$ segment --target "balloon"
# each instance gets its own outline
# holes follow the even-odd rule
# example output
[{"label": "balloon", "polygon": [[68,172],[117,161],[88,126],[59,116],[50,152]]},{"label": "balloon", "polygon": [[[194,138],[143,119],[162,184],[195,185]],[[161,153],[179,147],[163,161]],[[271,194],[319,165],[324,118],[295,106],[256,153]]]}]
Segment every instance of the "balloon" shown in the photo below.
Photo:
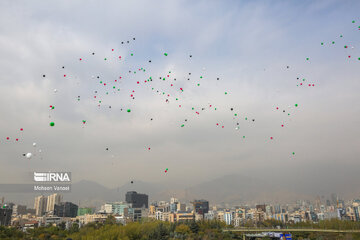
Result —
[{"label": "balloon", "polygon": [[34,141],[33,146],[33,147],[37,147],[35,146],[37,145]]},{"label": "balloon", "polygon": [[50,122],[50,126],[52,127],[56,125],[55,124],[54,122]]},{"label": "balloon", "polygon": [[57,93],[58,90],[56,89],[54,89],[54,93]]},{"label": "balloon", "polygon": [[295,107],[298,107],[298,104],[295,104]]},{"label": "balloon", "polygon": [[32,153],[27,153],[26,156],[27,159],[31,159],[32,155]]},{"label": "balloon", "polygon": [[166,53],[163,54],[166,56],[168,56],[168,54]]},{"label": "balloon", "polygon": [[130,113],[131,111],[131,109],[126,109],[128,110],[126,111]]}]

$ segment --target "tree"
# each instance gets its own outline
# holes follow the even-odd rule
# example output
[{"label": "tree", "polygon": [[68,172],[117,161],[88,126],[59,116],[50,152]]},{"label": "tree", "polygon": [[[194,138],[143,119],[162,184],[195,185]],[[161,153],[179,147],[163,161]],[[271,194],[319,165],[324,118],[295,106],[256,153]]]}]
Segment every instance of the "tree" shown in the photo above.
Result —
[{"label": "tree", "polygon": [[192,221],[189,226],[190,230],[194,233],[197,234],[200,228],[198,224],[196,223],[198,222]]},{"label": "tree", "polygon": [[105,221],[105,225],[109,224],[110,225],[116,224],[116,220],[114,216],[110,215],[109,215]]},{"label": "tree", "polygon": [[79,232],[79,224],[77,223],[73,223],[69,230],[69,233],[72,233]]},{"label": "tree", "polygon": [[190,226],[188,226],[184,224],[181,224],[177,226],[175,230],[176,236],[180,237],[181,239],[185,239],[187,235],[191,233],[191,231],[189,227]]}]

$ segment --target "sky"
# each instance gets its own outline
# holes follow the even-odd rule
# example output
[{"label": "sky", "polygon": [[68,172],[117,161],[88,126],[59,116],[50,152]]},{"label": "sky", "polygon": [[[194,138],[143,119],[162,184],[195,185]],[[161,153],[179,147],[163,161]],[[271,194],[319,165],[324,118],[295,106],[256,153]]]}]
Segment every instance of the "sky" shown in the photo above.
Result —
[{"label": "sky", "polygon": [[[360,30],[359,1],[140,1],[1,1],[0,6],[0,161],[0,183],[21,183],[33,180],[29,174],[35,171],[70,171],[74,182],[82,180],[91,180],[108,187],[116,187],[134,180],[189,186],[233,174],[256,177],[269,180],[280,179],[292,182],[294,191],[308,188],[321,189],[326,187],[331,192],[360,191],[356,184],[359,180],[360,125],[360,82]],[[32,159],[25,159],[23,153],[33,153]],[[151,76],[153,81],[145,83]],[[56,107],[49,111],[49,105]],[[54,128],[48,125],[54,121]]]}]

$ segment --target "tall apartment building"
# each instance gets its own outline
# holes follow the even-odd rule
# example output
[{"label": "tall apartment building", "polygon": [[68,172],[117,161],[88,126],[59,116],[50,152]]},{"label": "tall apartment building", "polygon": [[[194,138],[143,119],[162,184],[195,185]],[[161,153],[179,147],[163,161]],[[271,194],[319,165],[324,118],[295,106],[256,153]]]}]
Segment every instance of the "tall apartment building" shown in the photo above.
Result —
[{"label": "tall apartment building", "polygon": [[140,194],[135,191],[131,191],[126,193],[126,202],[132,204],[132,208],[148,208],[148,195],[144,194]]},{"label": "tall apartment building", "polygon": [[35,201],[34,205],[35,211],[36,216],[43,216],[45,214],[47,207],[47,197],[46,197],[42,195],[42,196],[35,197]]},{"label": "tall apartment building", "polygon": [[58,205],[56,204],[54,208],[54,215],[58,216],[59,217],[76,217],[77,215],[78,210],[78,206],[77,205],[70,202],[63,202]]},{"label": "tall apartment building", "polygon": [[194,213],[196,213],[204,215],[206,213],[208,213],[209,209],[209,202],[205,200],[194,200],[196,201],[192,202],[194,209]]},{"label": "tall apartment building", "polygon": [[0,226],[6,226],[10,225],[11,221],[12,209],[8,206],[4,208],[0,208]]},{"label": "tall apartment building", "polygon": [[53,194],[47,197],[47,206],[46,210],[47,212],[54,211],[54,206],[56,205],[54,204],[59,205],[61,201],[62,203],[62,196],[60,194],[57,193]]}]

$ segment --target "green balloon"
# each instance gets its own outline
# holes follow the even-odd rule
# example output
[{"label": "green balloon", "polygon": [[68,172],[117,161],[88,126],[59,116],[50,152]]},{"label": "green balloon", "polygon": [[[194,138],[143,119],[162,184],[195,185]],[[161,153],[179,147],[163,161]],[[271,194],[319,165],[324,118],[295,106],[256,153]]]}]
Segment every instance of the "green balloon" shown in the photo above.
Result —
[{"label": "green balloon", "polygon": [[168,54],[166,53],[163,54],[166,56],[168,56]]},{"label": "green balloon", "polygon": [[291,153],[294,155],[295,155],[295,152]]},{"label": "green balloon", "polygon": [[55,126],[55,123],[54,122],[50,122],[50,126],[53,126],[51,127]]},{"label": "green balloon", "polygon": [[181,127],[184,127],[184,124],[182,124]]},{"label": "green balloon", "polygon": [[298,104],[295,104],[295,107],[298,107]]},{"label": "green balloon", "polygon": [[131,109],[127,109],[127,112],[131,112]]},{"label": "green balloon", "polygon": [[225,95],[227,95],[227,92],[225,92]]}]

